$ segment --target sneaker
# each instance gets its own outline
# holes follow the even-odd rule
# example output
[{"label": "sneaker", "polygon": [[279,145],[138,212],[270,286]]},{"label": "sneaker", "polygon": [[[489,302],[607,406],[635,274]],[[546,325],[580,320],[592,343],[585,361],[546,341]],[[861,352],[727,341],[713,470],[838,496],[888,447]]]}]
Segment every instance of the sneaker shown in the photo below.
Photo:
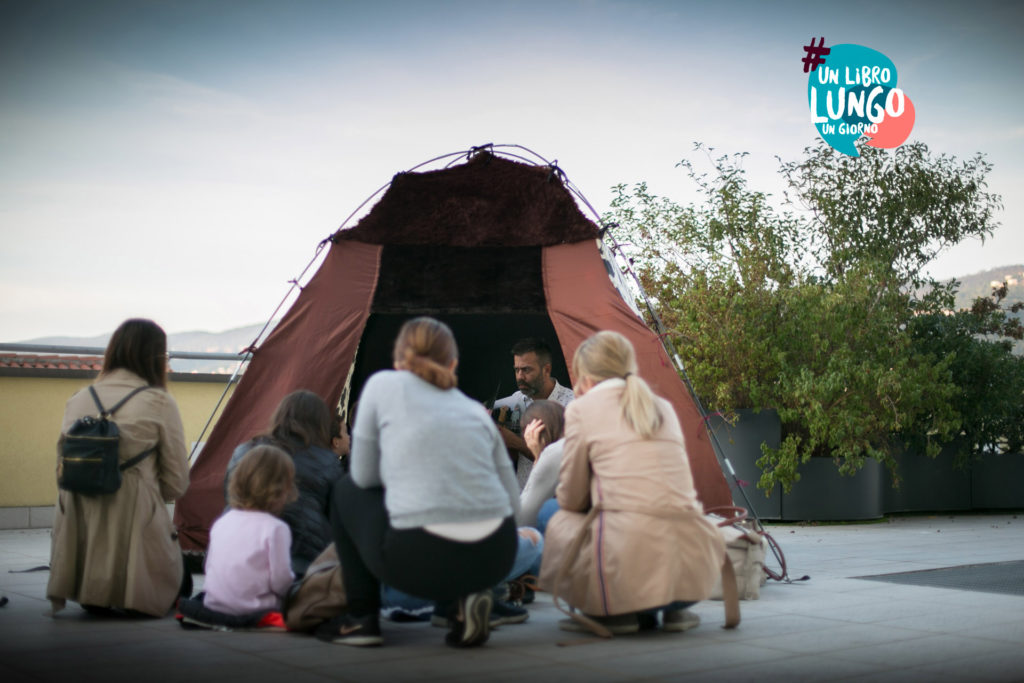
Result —
[{"label": "sneaker", "polygon": [[[640,623],[635,613],[610,616],[587,616],[603,626],[614,635],[619,635],[637,633],[640,629]],[[564,631],[586,633],[591,633],[587,626],[573,619],[563,619],[558,622],[559,628]]]},{"label": "sneaker", "polygon": [[362,647],[382,645],[382,640],[378,614],[365,615],[367,616],[358,617],[351,615],[343,615],[335,617],[317,627],[314,635],[319,639],[331,643]]},{"label": "sneaker", "polygon": [[682,609],[678,610],[666,610],[663,614],[663,621],[662,628],[664,631],[677,632],[682,632],[697,627],[700,623],[700,617],[687,609]]},{"label": "sneaker", "polygon": [[204,620],[195,616],[185,616],[179,612],[174,616],[181,628],[187,630],[204,629],[218,631],[232,631],[230,627]]},{"label": "sneaker", "polygon": [[489,639],[490,617],[493,601],[492,593],[490,589],[467,596],[459,601],[459,614],[461,618],[453,621],[449,632],[446,637],[446,643],[455,647],[472,647],[484,644]]},{"label": "sneaker", "polygon": [[[529,612],[525,609],[509,602],[494,598],[489,619],[489,627],[493,629],[503,625],[523,623],[529,618]],[[438,609],[435,609],[430,618],[431,626],[445,628],[451,628],[453,621]]]},{"label": "sneaker", "polygon": [[505,588],[504,595],[498,597],[516,605],[525,605],[534,602],[537,577],[529,574],[525,574],[505,584]]},{"label": "sneaker", "polygon": [[489,624],[491,628],[502,625],[517,624],[525,622],[529,616],[528,610],[512,603],[500,600],[494,600],[491,610]]}]

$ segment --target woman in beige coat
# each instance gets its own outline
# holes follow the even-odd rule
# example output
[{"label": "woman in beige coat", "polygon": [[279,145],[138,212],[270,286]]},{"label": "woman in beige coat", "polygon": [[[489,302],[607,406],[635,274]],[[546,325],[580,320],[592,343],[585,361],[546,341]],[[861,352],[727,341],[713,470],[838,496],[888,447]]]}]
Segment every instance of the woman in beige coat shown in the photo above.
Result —
[{"label": "woman in beige coat", "polygon": [[[110,408],[137,387],[149,386],[125,403],[112,418],[120,429],[119,458],[123,462],[155,446],[155,452],[124,471],[121,487],[113,494],[90,496],[60,490],[56,505],[47,596],[56,612],[63,608],[67,600],[77,601],[87,609],[101,612],[110,608],[156,616],[166,615],[180,592],[183,574],[181,551],[165,504],[182,497],[190,481],[183,428],[177,405],[166,389],[166,334],[153,321],[134,319],[124,322],[113,335],[107,347],[102,370],[94,386],[103,407]],[[88,389],[76,393],[67,404],[61,430],[63,436],[78,418],[99,413]]]},{"label": "woman in beige coat", "polygon": [[696,626],[700,620],[685,607],[709,597],[722,568],[726,548],[717,529],[704,518],[701,504],[697,499],[679,422],[669,402],[654,395],[638,374],[634,351],[628,340],[618,333],[605,331],[588,338],[577,350],[573,360],[576,399],[567,407],[565,444],[556,496],[560,508],[547,527],[540,585],[587,616],[559,622],[563,630],[583,630],[584,626],[606,635],[594,622],[615,634],[639,631],[641,621],[653,622],[659,610],[663,612],[662,628],[677,632]]}]

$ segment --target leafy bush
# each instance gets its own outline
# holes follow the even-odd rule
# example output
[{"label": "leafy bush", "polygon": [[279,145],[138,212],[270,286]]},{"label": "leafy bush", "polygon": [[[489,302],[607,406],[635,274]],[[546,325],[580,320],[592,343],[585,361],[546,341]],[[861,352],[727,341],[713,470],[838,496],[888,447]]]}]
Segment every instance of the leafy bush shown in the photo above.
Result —
[{"label": "leafy bush", "polygon": [[[670,333],[668,340],[684,361],[697,392],[711,409],[726,412],[740,408],[776,408],[784,425],[781,448],[765,452],[759,463],[763,471],[759,485],[768,491],[778,482],[788,490],[799,477],[798,466],[812,456],[831,456],[843,473],[852,474],[870,457],[893,465],[887,448],[894,436],[913,430],[930,436],[925,446],[931,455],[960,429],[960,418],[951,400],[957,390],[950,369],[953,357],[936,349],[918,349],[910,326],[924,305],[912,297],[915,283],[924,282],[923,269],[938,249],[968,237],[990,235],[999,198],[984,192],[987,166],[979,157],[963,164],[944,156],[934,157],[919,142],[890,151],[863,148],[860,160],[844,156],[822,143],[805,151],[804,160],[780,166],[794,196],[785,212],[774,209],[765,194],[750,189],[741,166],[743,155],[709,156],[713,172],[700,175],[690,161],[680,163],[701,192],[702,202],[687,207],[651,194],[645,184],[618,186],[606,221],[615,224],[652,305]],[[792,212],[799,201],[807,213]]]},{"label": "leafy bush", "polygon": [[[1024,305],[1018,302],[1004,310],[1003,303],[1007,295],[1006,283],[994,289],[991,296],[977,298],[971,309],[951,312],[946,308],[953,302],[950,288],[936,290],[932,298],[934,310],[915,317],[910,327],[914,345],[918,350],[946,363],[957,390],[949,400],[961,421],[959,432],[964,438],[955,441],[957,461],[963,466],[972,458],[988,453],[1019,453],[1024,447],[1024,359],[1013,353],[1013,341],[1024,338],[1024,330],[1019,319],[1007,314],[1020,312]],[[936,437],[922,424],[906,431],[905,441],[911,451],[927,447]]]}]

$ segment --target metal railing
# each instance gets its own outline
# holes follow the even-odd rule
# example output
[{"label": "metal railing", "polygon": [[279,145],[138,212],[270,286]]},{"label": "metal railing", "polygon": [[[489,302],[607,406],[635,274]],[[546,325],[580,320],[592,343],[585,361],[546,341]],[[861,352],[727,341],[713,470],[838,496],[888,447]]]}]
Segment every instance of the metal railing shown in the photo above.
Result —
[{"label": "metal railing", "polygon": [[[105,347],[68,346],[56,345],[11,343],[0,343],[0,352],[30,353],[68,355],[90,355],[103,357],[105,351]],[[244,351],[236,353],[198,352],[188,351],[172,351],[168,351],[169,359],[208,360],[224,360],[238,362],[244,361],[247,357]]]}]

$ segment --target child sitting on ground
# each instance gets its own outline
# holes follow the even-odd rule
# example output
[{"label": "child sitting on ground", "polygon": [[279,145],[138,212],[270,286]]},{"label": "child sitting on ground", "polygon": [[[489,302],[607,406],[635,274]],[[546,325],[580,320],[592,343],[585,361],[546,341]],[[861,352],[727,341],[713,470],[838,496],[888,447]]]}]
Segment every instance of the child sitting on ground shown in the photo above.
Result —
[{"label": "child sitting on ground", "polygon": [[291,534],[288,525],[277,516],[288,503],[297,498],[293,460],[276,446],[260,445],[247,452],[229,476],[228,493],[230,508],[212,525],[205,567],[205,592],[195,599],[179,601],[181,624],[222,629],[279,627],[283,625],[280,613],[284,598],[294,578],[290,558]]}]

